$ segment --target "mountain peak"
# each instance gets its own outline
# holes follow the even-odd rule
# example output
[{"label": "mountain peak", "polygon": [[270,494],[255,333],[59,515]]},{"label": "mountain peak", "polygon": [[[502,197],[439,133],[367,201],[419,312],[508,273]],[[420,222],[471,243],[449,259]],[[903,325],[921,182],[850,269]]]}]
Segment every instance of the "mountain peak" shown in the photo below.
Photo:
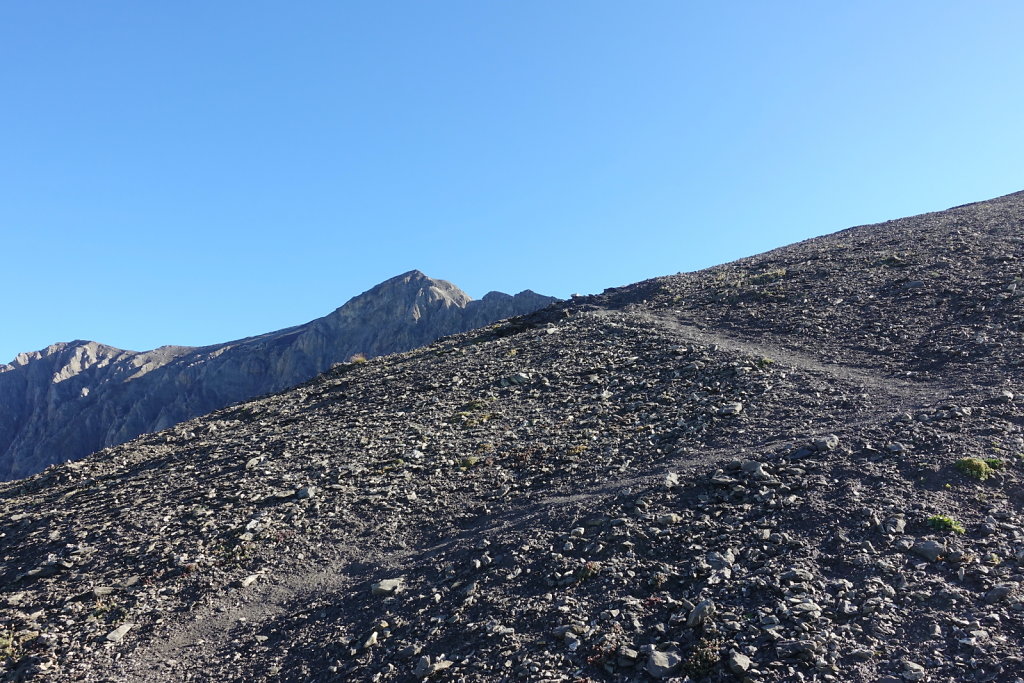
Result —
[{"label": "mountain peak", "polygon": [[19,354],[10,365],[0,365],[0,480],[28,475],[57,460],[75,459],[98,449],[258,395],[276,392],[305,381],[358,353],[370,357],[413,349],[441,337],[482,326],[508,317],[530,313],[551,303],[551,298],[498,297],[478,303],[449,281],[430,278],[420,270],[411,270],[386,280],[356,297],[331,314],[308,323],[247,338],[197,348],[166,346],[144,352],[126,351],[87,340],[57,343],[41,351]]},{"label": "mountain peak", "polygon": [[368,308],[375,310],[386,308],[407,310],[416,316],[412,309],[428,304],[440,304],[446,308],[453,306],[463,309],[472,299],[469,295],[449,281],[432,278],[418,270],[412,270],[388,279],[351,299],[335,312],[336,313],[362,311]]}]

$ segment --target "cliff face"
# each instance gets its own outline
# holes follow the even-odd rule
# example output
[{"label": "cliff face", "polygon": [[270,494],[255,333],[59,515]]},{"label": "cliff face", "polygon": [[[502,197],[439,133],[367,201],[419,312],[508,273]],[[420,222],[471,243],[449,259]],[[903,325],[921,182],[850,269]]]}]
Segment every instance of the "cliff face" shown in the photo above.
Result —
[{"label": "cliff face", "polygon": [[276,392],[307,380],[359,352],[369,357],[410,350],[446,335],[465,331],[508,317],[530,313],[555,300],[529,291],[512,296],[493,292],[477,302],[449,282],[429,278],[416,270],[386,281],[356,297],[331,314],[306,324],[224,344],[197,348],[168,346],[145,352],[125,351],[90,341],[60,342],[41,351],[20,354],[10,365],[0,365],[0,480],[29,476],[54,463],[77,459],[104,447],[119,444],[144,433],[162,430],[179,422],[255,396]]}]

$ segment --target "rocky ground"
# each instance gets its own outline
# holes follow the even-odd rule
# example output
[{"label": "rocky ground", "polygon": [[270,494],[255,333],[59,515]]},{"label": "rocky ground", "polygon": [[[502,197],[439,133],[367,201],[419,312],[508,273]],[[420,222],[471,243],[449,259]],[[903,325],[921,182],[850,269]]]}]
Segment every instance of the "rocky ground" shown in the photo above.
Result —
[{"label": "rocky ground", "polygon": [[399,355],[344,365],[290,391],[235,406],[0,488],[0,652],[7,679],[118,681],[187,680],[748,681],[1016,681],[1024,677],[1024,520],[1021,509],[1024,448],[1020,327],[1024,269],[1024,193],[956,209],[837,233],[702,272],[662,278],[585,297]]}]

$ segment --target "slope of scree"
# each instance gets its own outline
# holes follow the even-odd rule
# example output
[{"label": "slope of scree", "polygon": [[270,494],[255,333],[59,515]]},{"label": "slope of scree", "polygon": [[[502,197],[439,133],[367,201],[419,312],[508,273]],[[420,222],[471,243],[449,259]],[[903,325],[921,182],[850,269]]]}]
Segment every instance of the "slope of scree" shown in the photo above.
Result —
[{"label": "slope of scree", "polygon": [[20,354],[11,365],[0,365],[0,480],[25,477],[55,463],[80,458],[103,447],[119,444],[144,433],[162,430],[186,419],[304,382],[357,353],[371,357],[415,348],[446,335],[469,330],[508,317],[532,312],[556,300],[527,290],[514,296],[493,292],[475,301],[451,283],[411,271],[388,280],[354,298],[329,315],[306,324],[237,341],[199,348],[165,347],[140,354],[86,341],[56,344],[40,352]]},{"label": "slope of scree", "polygon": [[[1014,681],[1024,675],[1024,529],[1021,511],[1022,410],[1015,398],[1021,379],[1016,315],[1022,196],[999,200],[842,233],[699,273],[651,280],[446,339],[412,352],[339,367],[293,390],[243,404],[1,487],[0,645],[8,679],[151,681],[507,680]],[[978,237],[955,264],[960,274],[879,302],[895,267],[872,256],[878,250],[917,264],[956,254],[943,246],[965,220]],[[761,299],[759,273],[785,268],[779,295]],[[900,327],[882,352],[873,324]],[[834,299],[860,295],[865,306],[836,313]],[[721,272],[745,283],[723,298]]]}]

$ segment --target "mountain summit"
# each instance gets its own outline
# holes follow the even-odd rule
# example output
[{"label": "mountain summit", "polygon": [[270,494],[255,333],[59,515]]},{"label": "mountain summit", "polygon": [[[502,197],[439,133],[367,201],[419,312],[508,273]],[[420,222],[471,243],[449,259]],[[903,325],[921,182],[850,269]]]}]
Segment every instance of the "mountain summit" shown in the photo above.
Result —
[{"label": "mountain summit", "polygon": [[10,365],[0,365],[0,479],[22,478],[57,462],[76,459],[97,450],[249,398],[281,390],[307,380],[356,354],[370,357],[412,349],[443,336],[472,329],[508,317],[532,312],[556,300],[527,290],[514,296],[494,292],[476,301],[450,282],[433,279],[415,270],[390,279],[357,296],[327,316],[302,325],[222,344],[200,347],[167,346],[145,352],[126,351],[90,341],[59,343],[40,351],[19,354]]}]

